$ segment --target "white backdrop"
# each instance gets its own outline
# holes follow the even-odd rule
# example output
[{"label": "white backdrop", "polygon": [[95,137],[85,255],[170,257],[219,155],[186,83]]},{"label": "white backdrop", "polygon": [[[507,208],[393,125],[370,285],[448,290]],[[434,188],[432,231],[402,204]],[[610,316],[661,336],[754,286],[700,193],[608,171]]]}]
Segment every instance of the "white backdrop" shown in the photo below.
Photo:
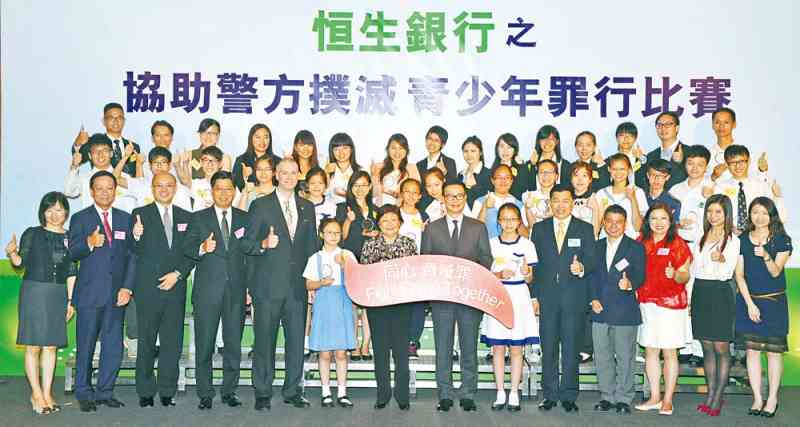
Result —
[{"label": "white backdrop", "polygon": [[[565,157],[574,160],[573,139],[580,130],[594,130],[605,156],[615,151],[614,130],[621,121],[632,120],[640,129],[639,143],[647,151],[657,146],[653,116],[644,117],[644,77],[652,76],[658,83],[663,75],[684,87],[670,101],[671,108],[684,107],[679,138],[686,143],[714,144],[709,114],[694,119],[688,80],[710,76],[731,79],[731,105],[737,112],[736,142],[749,146],[754,160],[764,149],[769,152],[770,174],[783,184],[789,215],[789,233],[800,237],[800,199],[792,187],[795,146],[791,107],[797,98],[797,7],[790,1],[773,1],[756,8],[756,2],[676,0],[658,5],[636,1],[596,2],[436,2],[296,2],[194,1],[187,9],[152,0],[139,0],[136,5],[115,1],[83,1],[63,2],[10,0],[2,1],[2,194],[0,198],[0,241],[36,222],[36,210],[41,196],[48,191],[62,188],[70,157],[69,148],[82,123],[90,133],[102,132],[102,106],[110,100],[126,104],[125,72],[161,74],[160,93],[165,94],[165,110],[160,113],[128,112],[124,135],[140,143],[146,152],[151,146],[149,131],[152,121],[165,118],[175,126],[175,147],[188,149],[197,145],[196,127],[203,117],[214,117],[222,123],[221,148],[234,156],[244,151],[248,128],[259,121],[271,126],[276,153],[290,149],[293,136],[300,129],[312,130],[323,153],[334,132],[346,131],[355,139],[360,163],[381,158],[387,138],[394,132],[404,132],[411,144],[412,161],[424,156],[424,133],[433,123],[443,125],[451,134],[445,152],[461,163],[460,144],[469,134],[481,137],[489,161],[496,138],[503,132],[513,132],[521,142],[523,156],[529,156],[536,130],[545,123],[559,128]],[[350,74],[351,114],[311,114],[308,83],[316,72]],[[416,11],[440,11],[446,13],[446,52],[406,53],[406,19]],[[353,52],[319,52],[312,26],[318,10],[352,12]],[[253,114],[223,114],[216,75],[225,72],[247,73],[258,78],[258,98],[253,101]],[[550,76],[586,76],[590,110],[553,117],[547,109]],[[358,76],[379,79],[382,73],[396,78],[395,116],[356,114]],[[211,82],[210,109],[207,113],[172,108],[172,73],[200,73]],[[379,10],[398,22],[392,43],[402,47],[398,53],[358,52],[358,46],[368,42],[359,30],[366,13]],[[415,112],[408,78],[428,75],[449,78],[442,116]],[[629,117],[617,117],[621,97],[610,96],[608,117],[601,119],[594,84],[603,77],[635,77]],[[453,19],[461,12],[492,11],[487,53],[475,54],[479,32],[467,31],[467,51],[459,54]],[[507,96],[501,86],[512,73],[520,78],[538,78],[541,107],[528,107],[527,117],[520,117],[517,109],[499,104]],[[260,83],[282,74],[304,81],[297,114],[283,114],[287,99],[271,115],[262,111],[272,100],[273,90]],[[473,74],[490,83],[496,92],[486,107],[473,115],[460,116],[455,111],[468,105],[469,87],[460,99],[455,92]],[[522,41],[536,41],[536,48],[508,47],[504,40],[517,32],[506,27],[518,17],[536,25]]]}]

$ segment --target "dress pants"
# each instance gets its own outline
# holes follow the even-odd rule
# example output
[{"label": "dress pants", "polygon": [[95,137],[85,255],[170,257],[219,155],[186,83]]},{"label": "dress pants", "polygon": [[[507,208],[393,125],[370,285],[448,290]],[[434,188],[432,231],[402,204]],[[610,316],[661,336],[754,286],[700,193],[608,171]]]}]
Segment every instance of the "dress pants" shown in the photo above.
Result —
[{"label": "dress pants", "polygon": [[305,322],[308,305],[305,300],[298,300],[290,296],[282,299],[254,298],[253,303],[255,338],[253,360],[253,382],[256,398],[271,398],[275,366],[275,356],[278,328],[283,324],[284,332],[284,340],[286,373],[282,390],[282,395],[286,400],[302,394],[304,354]]},{"label": "dress pants", "polygon": [[[567,292],[558,292],[550,295],[540,297],[540,328],[542,359],[542,375],[543,397],[550,400],[573,401],[577,399],[578,389],[579,351],[584,339],[585,305],[572,300]],[[559,382],[559,365],[558,361],[559,349],[561,354],[561,377]]]},{"label": "dress pants", "polygon": [[593,322],[592,327],[592,335],[596,352],[594,356],[597,372],[598,383],[602,399],[614,403],[624,403],[630,405],[635,395],[633,366],[637,349],[637,337],[638,325],[629,326],[611,325],[605,323]]},{"label": "dress pants", "polygon": [[367,308],[367,314],[371,331],[374,357],[375,375],[377,386],[377,402],[386,403],[392,398],[392,391],[390,379],[390,350],[395,366],[395,385],[394,396],[398,404],[404,405],[409,403],[409,371],[408,348],[408,326],[412,307],[408,304],[402,304],[383,307],[373,307]]},{"label": "dress pants", "polygon": [[461,399],[474,399],[477,389],[477,349],[479,328],[483,313],[478,310],[468,306],[455,303],[443,302],[431,302],[436,355],[436,380],[439,399],[454,399],[454,394],[452,369],[453,363],[452,357],[455,328],[457,323],[460,355],[461,386],[459,390]]},{"label": "dress pants", "polygon": [[[136,384],[137,394],[141,397],[153,397],[157,391],[161,397],[172,397],[176,394],[179,371],[179,363],[183,345],[185,309],[185,295],[158,291],[164,294],[145,297],[139,294],[140,303],[137,307],[138,329],[139,339],[136,366]],[[157,382],[154,373],[155,351],[157,339],[160,335],[160,348],[158,358],[158,373]]]},{"label": "dress pants", "polygon": [[241,350],[241,341],[245,316],[245,297],[243,293],[233,292],[227,285],[222,299],[217,301],[197,301],[193,302],[195,340],[196,352],[196,391],[199,398],[213,398],[215,394],[213,383],[212,359],[215,348],[215,339],[220,320],[222,320],[222,327],[225,344],[223,356],[223,381],[222,394],[227,395],[235,392],[238,385],[240,374]]},{"label": "dress pants", "polygon": [[[122,341],[122,332],[125,308],[116,306],[113,301],[102,307],[81,307],[77,309],[76,324],[76,334],[77,346],[75,396],[77,400],[103,400],[111,398],[121,362],[123,346]],[[96,389],[91,386],[92,361],[98,337],[102,343],[99,362],[99,372]]]},{"label": "dress pants", "polygon": [[408,334],[408,343],[419,343],[424,329],[425,317],[425,313],[426,307],[430,304],[427,302],[419,302],[415,303],[410,303],[410,318]]}]

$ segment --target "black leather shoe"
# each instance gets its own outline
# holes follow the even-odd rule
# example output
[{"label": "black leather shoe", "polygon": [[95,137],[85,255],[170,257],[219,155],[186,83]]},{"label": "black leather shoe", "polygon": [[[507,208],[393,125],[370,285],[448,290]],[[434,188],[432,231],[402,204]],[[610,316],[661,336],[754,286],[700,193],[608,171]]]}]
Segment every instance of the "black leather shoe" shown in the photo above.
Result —
[{"label": "black leather shoe", "polygon": [[557,406],[557,402],[553,400],[548,399],[544,399],[538,404],[538,408],[541,410],[548,411]]},{"label": "black leather shoe", "polygon": [[631,408],[629,404],[621,403],[617,403],[616,407],[616,411],[618,414],[625,415],[630,415],[631,413]]},{"label": "black leather shoe", "polygon": [[388,402],[377,402],[374,404],[374,408],[379,410],[382,409],[386,408]]},{"label": "black leather shoe", "polygon": [[410,403],[399,403],[398,406],[399,409],[403,411],[408,411],[410,408]]},{"label": "black leather shoe", "polygon": [[94,401],[88,400],[80,400],[79,403],[80,411],[83,412],[92,412],[96,411],[96,406]]},{"label": "black leather shoe", "polygon": [[171,407],[176,406],[176,402],[174,398],[175,397],[166,397],[162,396],[160,400],[163,407]]},{"label": "black leather shoe", "polygon": [[476,411],[477,408],[473,399],[460,399],[459,403],[462,409],[467,412],[472,411]]},{"label": "black leather shoe", "polygon": [[352,402],[349,398],[348,396],[344,395],[345,396],[338,397],[337,400],[338,405],[343,408],[351,408],[354,406]]},{"label": "black leather shoe", "polygon": [[96,400],[95,403],[97,405],[103,405],[107,406],[111,408],[119,408],[125,406],[123,402],[120,401],[113,397],[112,397],[108,399]]},{"label": "black leather shoe", "polygon": [[301,395],[297,395],[291,398],[285,399],[283,403],[290,404],[296,408],[306,408],[310,407],[310,402],[306,398]]},{"label": "black leather shoe", "polygon": [[321,407],[326,408],[331,408],[335,406],[334,401],[332,395],[321,396]]},{"label": "black leather shoe", "polygon": [[493,403],[491,406],[491,410],[494,411],[499,411],[505,409],[506,405],[505,403]]},{"label": "black leather shoe", "polygon": [[440,399],[437,405],[437,411],[447,412],[453,405],[453,401],[450,399]]},{"label": "black leather shoe", "polygon": [[153,407],[154,405],[154,398],[152,397],[140,397],[139,400],[139,406],[142,407]]},{"label": "black leather shoe", "polygon": [[521,409],[521,405],[517,404],[515,405],[510,404],[506,405],[509,412],[519,412]]},{"label": "black leather shoe", "polygon": [[572,401],[563,401],[562,400],[561,405],[565,411],[566,412],[578,412],[579,409],[577,405]]},{"label": "black leather shoe", "polygon": [[258,411],[271,410],[271,401],[269,398],[263,397],[261,398],[257,398],[256,397],[254,409]]},{"label": "black leather shoe", "polygon": [[221,398],[222,403],[226,404],[230,407],[237,407],[242,405],[241,401],[235,393],[232,393],[227,395],[223,395]]},{"label": "black leather shoe", "polygon": [[212,409],[212,398],[201,398],[199,405],[198,404],[198,409],[203,410],[208,410]]},{"label": "black leather shoe", "polygon": [[606,400],[602,400],[600,401],[594,405],[594,410],[597,411],[605,412],[609,411],[612,407],[612,403]]}]

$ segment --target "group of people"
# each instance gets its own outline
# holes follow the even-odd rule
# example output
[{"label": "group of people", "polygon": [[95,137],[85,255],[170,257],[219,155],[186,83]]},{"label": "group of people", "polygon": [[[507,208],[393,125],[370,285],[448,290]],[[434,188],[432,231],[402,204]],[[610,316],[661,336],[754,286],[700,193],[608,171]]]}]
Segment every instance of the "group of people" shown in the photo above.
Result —
[{"label": "group of people", "polygon": [[[347,359],[374,358],[378,410],[395,398],[400,409],[409,409],[409,359],[416,357],[427,308],[432,314],[436,355],[437,410],[450,411],[456,396],[463,411],[476,410],[478,342],[490,346],[498,393],[490,409],[518,411],[524,349],[531,344],[541,349],[543,399],[537,408],[577,411],[578,373],[582,359],[595,361],[601,398],[593,409],[628,414],[633,409],[671,415],[679,365],[678,349],[700,346],[708,392],[697,411],[719,416],[732,361],[731,344],[744,351],[754,400],[749,414],[771,417],[777,412],[783,352],[787,351],[788,317],[784,268],[793,248],[783,225],[785,214],[780,187],[769,178],[765,153],[751,166],[750,150],[734,143],[735,111],[724,107],[713,114],[714,146],[686,145],[678,139],[680,120],[675,112],[660,113],[654,123],[661,145],[645,155],[636,143],[638,128],[628,121],[617,127],[618,152],[604,159],[591,132],[583,131],[575,138],[576,162],[563,159],[559,131],[548,124],[537,132],[534,152],[524,161],[517,138],[508,132],[496,139],[494,164],[487,168],[481,139],[472,135],[461,144],[465,169],[443,153],[449,133],[436,125],[425,134],[426,157],[411,164],[408,139],[400,133],[389,136],[385,160],[365,168],[358,165],[354,140],[344,132],[330,138],[327,162],[320,160],[314,135],[306,129],[297,133],[290,156],[274,155],[270,128],[260,123],[250,128],[247,151],[233,161],[218,147],[220,123],[204,118],[198,129],[200,148],[184,153],[171,152],[173,128],[167,121],[155,121],[151,130],[154,146],[144,158],[139,146],[123,137],[124,110],[113,102],[104,107],[105,133],[90,136],[82,129],[75,141],[65,191],[46,193],[39,207],[40,226],[29,228],[5,247],[13,266],[25,269],[20,295],[18,344],[26,346],[26,372],[32,389],[31,404],[38,414],[60,410],[51,393],[56,347],[66,346],[66,322],[77,314],[76,395],[82,412],[124,405],[112,394],[123,352],[123,319],[134,300],[137,328],[136,386],[140,407],[152,406],[157,393],[163,406],[174,406],[182,347],[187,281],[191,275],[198,408],[211,409],[216,392],[212,384],[212,356],[220,346],[223,359],[222,404],[237,407],[242,333],[249,305],[254,327],[253,376],[256,410],[270,410],[279,326],[283,326],[285,373],[281,397],[299,409],[311,405],[301,391],[305,347],[319,353],[322,407],[353,407],[347,392]],[[345,263],[369,264],[419,254],[449,255],[474,261],[491,270],[507,289],[514,308],[513,329],[469,306],[439,301],[357,309],[347,296]],[[643,347],[650,398],[634,406],[634,365],[639,346]],[[769,395],[761,396],[761,352],[768,356]],[[91,385],[92,362],[97,342],[101,342],[97,385]],[[453,389],[453,357],[460,361],[461,387]],[[69,221],[69,199],[82,198],[83,206]],[[331,362],[335,362],[337,397],[331,391]],[[511,363],[511,385],[506,394],[505,360]],[[394,359],[394,391],[389,379]]]}]

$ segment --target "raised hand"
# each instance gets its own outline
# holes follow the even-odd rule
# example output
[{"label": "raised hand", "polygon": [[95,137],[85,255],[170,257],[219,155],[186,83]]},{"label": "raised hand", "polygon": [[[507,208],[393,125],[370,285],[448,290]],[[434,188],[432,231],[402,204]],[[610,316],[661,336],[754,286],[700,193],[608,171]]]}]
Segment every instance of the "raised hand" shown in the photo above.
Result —
[{"label": "raised hand", "polygon": [[582,263],[578,261],[578,259],[577,255],[574,255],[572,261],[570,265],[570,271],[572,274],[577,276],[583,272],[584,267]]},{"label": "raised hand", "polygon": [[710,257],[712,261],[720,263],[724,263],[726,259],[719,249],[718,247],[711,252]]},{"label": "raised hand", "polygon": [[626,291],[632,289],[632,286],[630,281],[627,277],[627,273],[623,270],[622,276],[618,283],[618,288],[621,290]]},{"label": "raised hand", "polygon": [[488,209],[495,208],[496,202],[496,200],[494,196],[494,193],[489,193],[486,199],[486,208]]},{"label": "raised hand", "polygon": [[538,162],[538,152],[534,149],[532,152],[530,159],[531,164],[536,165]]},{"label": "raised hand", "polygon": [[274,231],[274,226],[270,226],[269,232],[266,238],[262,240],[261,245],[262,249],[273,249],[278,246],[279,241],[279,237]]},{"label": "raised hand", "polygon": [[447,169],[445,165],[441,156],[440,157],[436,165],[437,168],[441,170],[441,171],[446,177],[447,173]]},{"label": "raised hand", "polygon": [[136,221],[132,230],[133,237],[138,241],[141,236],[143,235],[144,229],[139,213],[136,216]]},{"label": "raised hand", "polygon": [[123,154],[123,158],[129,158],[134,152],[134,147],[132,142],[125,146]]},{"label": "raised hand", "polygon": [[591,159],[596,165],[600,166],[604,164],[604,159],[598,147],[595,151]]},{"label": "raised hand", "polygon": [[356,216],[353,210],[349,207],[347,207],[347,218],[350,222],[354,222],[356,218]]},{"label": "raised hand", "polygon": [[672,154],[672,160],[677,163],[681,163],[683,160],[684,156],[683,152],[682,145],[681,143],[678,143],[678,147],[676,148]]},{"label": "raised hand", "polygon": [[713,187],[711,186],[703,186],[701,190],[702,196],[707,199],[708,198],[712,195],[713,195]]},{"label": "raised hand", "polygon": [[8,244],[6,246],[6,253],[9,257],[13,254],[17,253],[18,249],[17,241],[15,233],[12,233],[12,237]]},{"label": "raised hand", "polygon": [[757,164],[759,171],[763,172],[767,172],[768,170],[768,166],[767,153],[763,151],[757,162]]},{"label": "raised hand", "polygon": [[782,196],[782,191],[780,185],[776,182],[778,181],[774,181],[772,186],[771,189],[773,193],[774,198],[781,198]]},{"label": "raised hand", "polygon": [[635,187],[632,185],[628,185],[625,190],[626,198],[629,200],[634,201],[636,198],[636,194]]},{"label": "raised hand", "polygon": [[341,266],[344,267],[347,262],[347,257],[343,251],[341,251],[334,257],[334,261]]},{"label": "raised hand", "polygon": [[105,241],[105,234],[100,232],[100,226],[96,226],[95,231],[89,235],[87,239],[87,243],[90,247],[95,248],[103,246]]},{"label": "raised hand", "polygon": [[246,182],[247,182],[249,178],[252,174],[254,169],[250,167],[245,164],[242,164],[242,177],[245,183]]},{"label": "raised hand", "polygon": [[524,276],[528,276],[532,271],[531,267],[528,265],[527,258],[523,256],[523,263],[520,267],[520,273]]},{"label": "raised hand", "polygon": [[633,150],[632,151],[634,156],[637,160],[642,158],[644,154],[641,148],[637,143],[633,148]]},{"label": "raised hand", "polygon": [[75,147],[79,147],[85,144],[89,140],[89,136],[88,134],[85,130],[83,125],[81,125],[81,127],[74,141],[74,145]]},{"label": "raised hand", "polygon": [[672,265],[670,260],[665,270],[665,276],[669,279],[674,279],[675,275],[675,269]]},{"label": "raised hand", "polygon": [[203,252],[207,253],[211,253],[215,251],[216,247],[216,242],[214,238],[214,234],[212,231],[207,238],[203,243],[201,246]]}]

